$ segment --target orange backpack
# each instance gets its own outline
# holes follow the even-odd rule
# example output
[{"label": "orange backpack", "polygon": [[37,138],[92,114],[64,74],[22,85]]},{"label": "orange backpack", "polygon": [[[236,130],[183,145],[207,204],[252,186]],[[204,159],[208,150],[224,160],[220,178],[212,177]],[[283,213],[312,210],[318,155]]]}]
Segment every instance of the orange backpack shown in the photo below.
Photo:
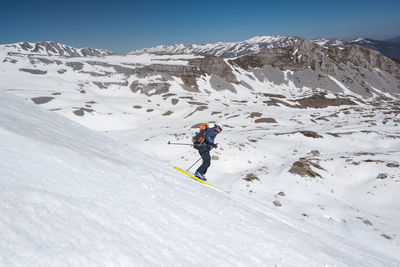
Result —
[{"label": "orange backpack", "polygon": [[205,137],[206,133],[210,127],[209,127],[207,123],[204,123],[200,125],[200,129],[198,133],[193,137],[193,145],[196,149],[202,143],[205,141]]}]

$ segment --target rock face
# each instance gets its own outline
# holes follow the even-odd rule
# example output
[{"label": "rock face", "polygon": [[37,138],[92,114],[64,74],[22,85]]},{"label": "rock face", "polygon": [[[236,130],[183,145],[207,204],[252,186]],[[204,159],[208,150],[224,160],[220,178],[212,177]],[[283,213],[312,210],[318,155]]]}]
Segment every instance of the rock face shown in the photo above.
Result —
[{"label": "rock face", "polygon": [[360,38],[347,42],[350,44],[355,44],[369,48],[378,51],[387,57],[395,59],[400,59],[400,43],[398,42],[383,41],[375,40],[365,38]]},{"label": "rock face", "polygon": [[376,51],[356,45],[348,45],[343,48],[324,48],[308,40],[303,40],[294,45],[281,48],[273,48],[254,54],[247,55],[228,61],[233,65],[237,66],[248,71],[252,71],[259,80],[267,79],[273,81],[278,84],[284,82],[283,75],[276,71],[278,70],[282,71],[287,70],[293,71],[286,76],[298,87],[306,86],[313,88],[321,88],[336,92],[340,92],[342,88],[341,84],[358,94],[369,97],[379,93],[376,88],[382,89],[386,92],[396,94],[400,92],[400,65]]},{"label": "rock face", "polygon": [[[220,88],[223,89],[229,89],[231,83],[238,83],[236,77],[233,73],[231,67],[222,59],[218,57],[209,55],[205,55],[201,58],[189,59],[187,65],[171,65],[153,64],[141,68],[137,68],[132,72],[142,77],[146,77],[152,75],[161,74],[165,77],[158,83],[152,83],[151,87],[159,88],[155,91],[159,94],[168,92],[168,87],[165,81],[172,76],[181,78],[184,84],[186,90],[195,92],[199,91],[196,79],[206,75],[214,76],[218,77],[227,83],[226,88]],[[139,90],[147,94],[149,90],[148,86],[139,83],[135,81],[131,85],[131,89],[135,91]]]}]

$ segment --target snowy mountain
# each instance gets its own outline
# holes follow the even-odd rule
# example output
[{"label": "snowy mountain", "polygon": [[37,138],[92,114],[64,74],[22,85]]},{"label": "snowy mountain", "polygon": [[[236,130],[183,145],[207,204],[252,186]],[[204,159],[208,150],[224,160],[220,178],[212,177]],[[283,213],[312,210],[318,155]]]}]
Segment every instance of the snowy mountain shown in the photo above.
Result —
[{"label": "snowy mountain", "polygon": [[[0,176],[1,186],[7,194],[0,201],[1,265],[24,265],[41,261],[46,265],[80,265],[160,265],[162,260],[165,265],[238,265],[243,266],[282,265],[399,266],[399,208],[398,193],[400,185],[399,84],[399,65],[376,51],[356,45],[326,48],[307,40],[300,40],[293,45],[273,48],[229,60],[210,55],[188,54],[146,54],[91,57],[70,57],[32,52],[16,53],[13,47],[0,45],[0,156]],[[212,151],[212,164],[207,174],[209,182],[232,192],[224,196],[175,172],[173,166],[187,168],[199,159],[198,152],[187,145],[168,146],[168,142],[189,143],[200,122],[216,122],[224,124],[224,131],[217,137],[218,149]],[[27,99],[29,104],[11,94]]]},{"label": "snowy mountain", "polygon": [[[182,53],[189,54],[193,53],[208,54],[225,58],[233,58],[266,50],[266,49],[291,46],[308,39],[297,37],[272,36],[257,36],[247,40],[236,42],[220,42],[212,44],[179,44],[167,46],[162,45],[150,48],[141,49],[131,52],[131,54],[150,53]],[[345,41],[337,39],[324,39],[320,38],[309,40],[315,43],[326,48],[336,47],[343,48],[348,44],[355,44],[373,49],[378,51],[384,55],[391,58],[400,59],[400,48],[399,44],[362,38],[358,38],[350,41]]]},{"label": "snowy mountain", "polygon": [[197,53],[208,54],[224,58],[232,58],[252,53],[256,53],[268,48],[274,48],[292,45],[302,40],[302,38],[296,37],[274,36],[257,36],[247,40],[236,42],[219,42],[212,44],[202,44],[198,45],[194,44],[179,44],[167,46],[163,45],[150,48],[147,48],[133,51],[129,54],[154,53],[183,53],[188,54]]},{"label": "snowy mountain", "polygon": [[27,53],[37,55],[61,56],[72,57],[100,56],[115,55],[116,53],[100,49],[88,48],[82,48],[78,49],[55,42],[49,42],[43,41],[35,43],[26,42],[22,42],[13,44],[5,45],[9,50],[11,54],[11,52],[18,53]]}]

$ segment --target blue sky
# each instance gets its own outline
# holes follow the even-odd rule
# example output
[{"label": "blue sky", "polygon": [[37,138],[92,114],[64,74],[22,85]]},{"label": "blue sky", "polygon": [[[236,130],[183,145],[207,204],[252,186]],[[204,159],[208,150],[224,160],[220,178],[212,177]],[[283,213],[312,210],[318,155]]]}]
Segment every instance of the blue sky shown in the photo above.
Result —
[{"label": "blue sky", "polygon": [[400,1],[385,0],[377,1],[364,0],[312,1],[262,1],[256,0],[250,1],[224,0],[180,1],[176,0],[156,1],[149,0],[145,1],[105,1],[101,0],[93,1],[46,1],[21,1],[5,1],[1,4],[0,29],[0,44],[24,41],[55,41],[75,47],[88,47],[101,48],[124,53],[136,49],[163,44],[188,43],[211,43],[219,41],[235,41],[244,40],[257,35],[293,35],[309,38],[334,38],[349,39],[360,36],[381,40],[400,36]]}]

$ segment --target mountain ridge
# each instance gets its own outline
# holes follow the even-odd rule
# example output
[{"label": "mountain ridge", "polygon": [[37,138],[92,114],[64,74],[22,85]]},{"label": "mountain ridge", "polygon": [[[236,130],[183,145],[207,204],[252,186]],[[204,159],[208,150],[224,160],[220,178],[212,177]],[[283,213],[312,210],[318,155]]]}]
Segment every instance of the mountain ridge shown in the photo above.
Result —
[{"label": "mountain ridge", "polygon": [[272,48],[283,47],[295,44],[303,40],[309,40],[317,44],[326,48],[335,47],[342,48],[348,44],[355,44],[377,50],[387,57],[400,59],[400,45],[384,41],[380,41],[367,38],[358,38],[348,41],[344,41],[336,38],[330,39],[319,38],[315,39],[308,39],[300,37],[275,35],[276,36],[256,36],[246,40],[233,42],[223,42],[200,44],[186,44],[164,45],[136,50],[129,53],[129,54],[152,53],[202,53],[209,54],[225,58],[232,58],[242,56],[247,54],[256,53],[266,49]]},{"label": "mountain ridge", "polygon": [[85,57],[90,56],[94,57],[103,56],[116,55],[117,53],[109,51],[103,49],[89,48],[76,48],[56,42],[52,41],[41,41],[39,42],[33,42],[35,43],[27,42],[21,42],[10,44],[6,44],[2,46],[16,50],[14,51],[17,53],[30,53],[38,55],[54,55],[72,57]]}]

